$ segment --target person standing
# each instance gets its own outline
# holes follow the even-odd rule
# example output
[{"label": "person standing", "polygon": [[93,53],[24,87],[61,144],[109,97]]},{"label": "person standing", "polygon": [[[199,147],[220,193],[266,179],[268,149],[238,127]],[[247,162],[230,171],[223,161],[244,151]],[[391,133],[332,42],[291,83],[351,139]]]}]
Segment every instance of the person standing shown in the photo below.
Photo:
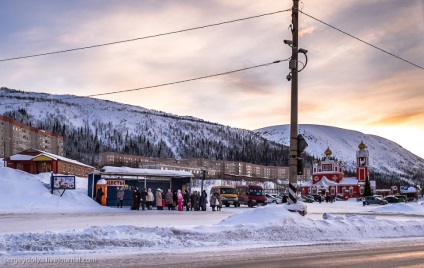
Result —
[{"label": "person standing", "polygon": [[189,211],[190,209],[190,198],[187,190],[185,190],[183,196],[183,204],[186,208],[186,211]]},{"label": "person standing", "polygon": [[159,187],[156,191],[156,204],[157,210],[163,210],[163,198],[162,194],[163,192]]},{"label": "person standing", "polygon": [[148,192],[147,194],[147,190],[146,188],[142,188],[144,189],[142,190],[140,199],[141,205],[143,212],[145,209],[147,200],[146,199]]},{"label": "person standing", "polygon": [[193,192],[190,197],[191,201],[191,210],[197,211],[198,209],[199,211],[198,204],[198,198],[197,191],[193,191]]},{"label": "person standing", "polygon": [[141,196],[140,192],[139,192],[137,187],[135,187],[133,192],[132,195],[132,205],[131,210],[139,210],[140,204],[140,200]]},{"label": "person standing", "polygon": [[124,191],[124,187],[122,187],[118,189],[117,194],[117,201],[118,199],[117,207],[120,208],[118,207],[122,208],[123,206]]},{"label": "person standing", "polygon": [[168,191],[165,196],[165,201],[168,208],[168,210],[171,210],[172,209],[173,201],[173,195],[170,188],[169,190],[168,188]]},{"label": "person standing", "polygon": [[151,190],[151,188],[149,188],[147,192],[146,202],[147,206],[148,211],[149,210],[152,210],[153,203],[154,199],[154,196]]},{"label": "person standing", "polygon": [[183,209],[183,196],[180,189],[179,191],[178,189],[177,197],[178,211],[182,211]]},{"label": "person standing", "polygon": [[212,211],[216,211],[215,206],[216,208],[217,200],[217,193],[215,193],[211,196],[210,203],[211,208],[212,206]]},{"label": "person standing", "polygon": [[219,193],[215,193],[217,194],[217,203],[216,205],[217,211],[221,211],[222,205],[222,199]]},{"label": "person standing", "polygon": [[104,194],[101,186],[99,186],[99,187],[96,194],[96,203],[97,201],[100,205],[101,204],[102,198]]},{"label": "person standing", "polygon": [[176,192],[174,189],[173,194],[173,204],[172,209],[175,210],[177,206],[178,200],[177,190]]},{"label": "person standing", "polygon": [[202,211],[206,211],[207,197],[206,191],[204,189],[201,193],[199,202],[200,208]]}]

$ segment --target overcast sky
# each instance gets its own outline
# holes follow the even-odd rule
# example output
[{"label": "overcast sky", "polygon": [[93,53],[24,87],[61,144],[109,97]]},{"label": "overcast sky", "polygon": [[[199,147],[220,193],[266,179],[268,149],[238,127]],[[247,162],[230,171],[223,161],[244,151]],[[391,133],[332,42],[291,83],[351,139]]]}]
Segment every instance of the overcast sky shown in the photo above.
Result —
[{"label": "overcast sky", "polygon": [[[15,89],[56,94],[73,94],[83,96],[150,86],[224,72],[288,58],[292,50],[282,42],[290,38],[291,12],[277,14],[204,29],[96,48],[46,56],[0,62],[0,85]],[[424,70],[393,57],[337,31],[301,13],[300,18],[300,47],[308,49],[308,65],[299,75],[299,123],[335,126],[377,135],[393,140],[414,153],[424,158]],[[50,0],[26,1],[0,0],[0,59],[64,50],[158,34],[288,9],[292,6],[292,1],[263,0],[259,1],[244,0],[126,1],[88,0],[72,1]],[[101,98],[181,115],[188,115],[234,127],[253,130],[263,127],[290,123],[290,84],[285,78],[289,71],[287,61],[234,74],[169,86],[104,96]],[[424,0],[371,0],[363,1],[305,0],[300,3],[302,11],[359,38],[420,66],[424,66]],[[298,60],[306,62],[301,54]]]}]

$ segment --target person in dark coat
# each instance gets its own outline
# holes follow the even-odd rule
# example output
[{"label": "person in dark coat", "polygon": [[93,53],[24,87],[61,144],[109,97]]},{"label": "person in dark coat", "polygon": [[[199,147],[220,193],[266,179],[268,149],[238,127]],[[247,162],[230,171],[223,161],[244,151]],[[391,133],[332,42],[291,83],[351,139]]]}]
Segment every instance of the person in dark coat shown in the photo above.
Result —
[{"label": "person in dark coat", "polygon": [[144,212],[146,205],[146,198],[148,194],[147,190],[148,189],[144,188],[141,193],[141,197],[140,197],[141,199],[140,200],[142,209]]},{"label": "person in dark coat", "polygon": [[287,195],[284,194],[282,199],[282,203],[287,203]]},{"label": "person in dark coat", "polygon": [[189,211],[190,210],[190,206],[191,202],[190,201],[190,197],[187,191],[188,190],[185,190],[183,196],[183,203],[185,208],[186,206],[186,211]]},{"label": "person in dark coat", "polygon": [[101,203],[102,197],[104,194],[102,190],[102,187],[99,187],[96,194],[96,203],[97,201],[100,205]]},{"label": "person in dark coat", "polygon": [[199,200],[199,204],[200,208],[202,211],[206,211],[207,197],[206,191],[204,189],[201,193]]},{"label": "person in dark coat", "polygon": [[135,187],[133,192],[132,195],[132,205],[131,209],[134,210],[139,210],[140,204],[140,200],[141,196],[140,192],[139,192],[137,187]]},{"label": "person in dark coat", "polygon": [[175,210],[178,202],[178,198],[177,191],[174,190],[173,193],[173,205],[172,209]]},{"label": "person in dark coat", "polygon": [[191,201],[191,209],[189,210],[195,210],[195,211],[199,210],[198,203],[199,203],[198,198],[197,191],[193,191],[193,192],[190,197]]}]

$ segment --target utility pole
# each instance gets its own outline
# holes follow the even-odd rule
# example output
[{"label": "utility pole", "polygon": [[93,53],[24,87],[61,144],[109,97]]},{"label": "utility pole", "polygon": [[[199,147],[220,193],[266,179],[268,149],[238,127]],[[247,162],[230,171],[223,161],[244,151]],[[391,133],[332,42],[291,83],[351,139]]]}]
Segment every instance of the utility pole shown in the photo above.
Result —
[{"label": "utility pole", "polygon": [[6,139],[7,138],[3,137],[4,142],[2,143],[4,143],[3,150],[3,156],[4,160],[3,158],[4,163],[4,167],[6,167]]},{"label": "utility pole", "polygon": [[290,146],[289,169],[289,196],[288,203],[293,204],[297,203],[297,166],[298,162],[297,160],[298,156],[297,152],[298,140],[297,142],[298,128],[298,60],[298,6],[299,0],[293,0],[292,15],[292,55],[291,59],[289,63],[289,67],[291,71],[291,110],[290,133]]},{"label": "utility pole", "polygon": [[[290,132],[290,144],[289,167],[289,193],[288,204],[290,207],[286,209],[291,211],[298,212],[302,215],[307,214],[307,205],[297,204],[297,176],[303,174],[303,167],[301,154],[307,146],[306,142],[300,134],[298,134],[298,73],[306,67],[307,63],[307,50],[299,48],[298,44],[299,4],[299,0],[293,0],[291,29],[292,33],[292,40],[284,40],[284,43],[288,45],[292,48],[292,55],[289,64],[290,73],[286,77],[289,82],[291,79],[291,109]],[[306,61],[301,70],[298,69],[298,53],[300,52],[305,55]]]}]

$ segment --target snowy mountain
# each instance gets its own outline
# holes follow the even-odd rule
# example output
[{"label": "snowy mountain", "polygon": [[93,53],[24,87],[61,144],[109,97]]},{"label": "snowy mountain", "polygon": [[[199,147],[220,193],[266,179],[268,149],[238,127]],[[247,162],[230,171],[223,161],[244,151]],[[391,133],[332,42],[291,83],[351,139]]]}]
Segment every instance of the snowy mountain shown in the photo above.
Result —
[{"label": "snowy mountain", "polygon": [[[299,133],[303,135],[308,144],[306,152],[316,158],[320,158],[324,156],[324,152],[328,145],[333,152],[333,156],[341,160],[345,163],[345,169],[354,171],[356,158],[356,153],[359,143],[362,141],[367,145],[370,156],[370,169],[375,172],[390,174],[400,174],[405,177],[410,177],[415,174],[422,172],[424,168],[424,159],[413,154],[396,143],[381,137],[362,133],[357,131],[328,126],[305,124],[299,126]],[[278,126],[272,126],[255,130],[255,132],[270,140],[289,146],[290,129],[290,125],[280,125]]]},{"label": "snowy mountain", "polygon": [[179,116],[163,112],[151,110],[140,107],[86,97],[78,97],[70,95],[54,95],[39,93],[18,91],[6,88],[0,88],[0,114],[12,118],[18,122],[38,128],[51,131],[64,137],[64,153],[66,157],[79,160],[87,164],[96,165],[99,152],[110,151],[128,154],[166,158],[187,158],[192,157],[239,161],[268,165],[287,165],[288,152],[287,148],[281,145],[267,140],[252,131],[237,129],[209,122],[189,116]]}]

